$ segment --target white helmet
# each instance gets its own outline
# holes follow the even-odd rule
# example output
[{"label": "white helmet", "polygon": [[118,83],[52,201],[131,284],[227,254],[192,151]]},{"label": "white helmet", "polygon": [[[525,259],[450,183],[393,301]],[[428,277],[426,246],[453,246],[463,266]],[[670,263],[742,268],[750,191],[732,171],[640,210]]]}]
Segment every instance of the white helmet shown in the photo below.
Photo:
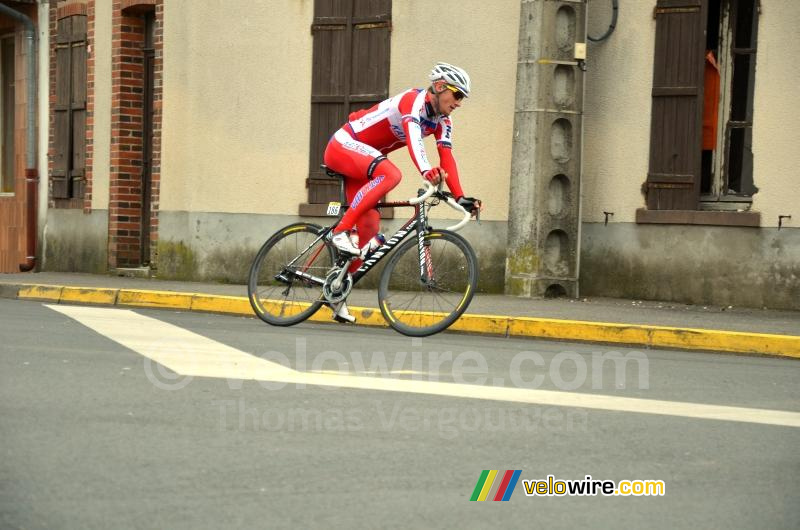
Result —
[{"label": "white helmet", "polygon": [[470,77],[464,70],[456,66],[447,63],[439,62],[433,68],[428,77],[432,83],[439,80],[443,80],[447,83],[459,89],[465,96],[469,96],[470,88]]}]

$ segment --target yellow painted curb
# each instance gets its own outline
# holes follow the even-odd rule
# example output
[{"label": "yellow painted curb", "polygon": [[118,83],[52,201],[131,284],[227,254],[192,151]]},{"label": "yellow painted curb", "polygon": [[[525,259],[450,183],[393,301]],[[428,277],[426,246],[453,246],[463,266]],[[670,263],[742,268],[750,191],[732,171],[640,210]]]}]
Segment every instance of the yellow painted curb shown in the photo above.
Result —
[{"label": "yellow painted curb", "polygon": [[125,289],[120,289],[117,299],[117,305],[179,309],[190,310],[192,303],[192,299],[195,295],[191,293],[183,293],[139,290]]},{"label": "yellow painted curb", "polygon": [[66,302],[109,305],[114,305],[117,297],[118,289],[96,288],[70,287],[65,286],[63,288],[59,302],[62,303]]},{"label": "yellow painted curb", "polygon": [[460,331],[475,333],[486,334],[505,335],[508,331],[512,318],[505,316],[465,314],[451,325],[449,329]]},{"label": "yellow painted curb", "polygon": [[640,345],[649,347],[676,348],[725,352],[767,354],[787,357],[800,358],[800,336],[780,335],[701,329],[579,321],[540,319],[520,317],[510,319],[509,335],[514,336],[546,338],[552,339]]},{"label": "yellow painted curb", "polygon": [[17,297],[21,299],[38,300],[42,300],[58,302],[60,299],[63,287],[61,286],[37,285],[22,285],[18,292]]},{"label": "yellow painted curb", "polygon": [[671,347],[743,353],[771,354],[800,359],[800,337],[794,336],[711,330],[658,328],[654,327],[651,332],[651,343],[663,347]]},{"label": "yellow painted curb", "polygon": [[510,318],[508,334],[512,336],[548,338],[562,340],[592,341],[599,342],[622,343],[649,345],[649,334],[644,326],[609,323],[596,323],[592,322],[518,317]]},{"label": "yellow painted curb", "polygon": [[[773,355],[800,359],[800,336],[642,325],[490,315],[465,314],[448,329],[473,333],[612,344],[725,352]],[[139,290],[19,284],[17,298],[67,303],[82,303],[190,310],[249,316],[255,316],[247,298],[231,296]],[[379,309],[364,307],[349,307],[351,314],[356,315],[358,325],[388,327]],[[315,322],[329,323],[333,321],[330,308],[324,307],[308,320]],[[309,304],[298,304],[297,312]]]},{"label": "yellow painted curb", "polygon": [[202,311],[228,314],[254,316],[253,310],[247,298],[241,297],[197,294],[192,297],[190,310],[195,311]]}]

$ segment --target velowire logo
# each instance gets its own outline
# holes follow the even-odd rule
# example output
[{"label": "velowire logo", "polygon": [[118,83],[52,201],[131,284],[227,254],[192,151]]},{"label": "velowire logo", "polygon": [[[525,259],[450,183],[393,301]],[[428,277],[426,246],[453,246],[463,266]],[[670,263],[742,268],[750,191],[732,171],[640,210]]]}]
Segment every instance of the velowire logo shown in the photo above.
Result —
[{"label": "velowire logo", "polygon": [[470,501],[483,501],[487,500],[502,501],[508,501],[511,497],[518,482],[521,474],[521,470],[506,470],[501,474],[496,470],[483,470],[471,496]]}]

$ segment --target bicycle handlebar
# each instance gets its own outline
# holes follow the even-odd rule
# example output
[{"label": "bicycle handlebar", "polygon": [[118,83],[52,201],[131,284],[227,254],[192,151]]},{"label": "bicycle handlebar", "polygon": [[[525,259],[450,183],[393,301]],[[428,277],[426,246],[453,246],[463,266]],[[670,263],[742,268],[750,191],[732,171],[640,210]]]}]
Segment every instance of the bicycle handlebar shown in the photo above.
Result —
[{"label": "bicycle handlebar", "polygon": [[426,191],[421,195],[417,197],[408,200],[409,204],[415,205],[421,203],[431,196],[438,189],[428,181],[423,179],[423,184],[426,188]]},{"label": "bicycle handlebar", "polygon": [[407,200],[412,205],[420,204],[437,192],[439,192],[439,197],[444,199],[446,204],[458,212],[463,214],[462,220],[455,224],[446,228],[447,230],[458,231],[466,225],[472,217],[471,213],[461,206],[453,197],[448,194],[442,194],[443,183],[441,181],[438,186],[435,186],[428,181],[423,179],[423,185],[426,189],[424,193],[417,197]]},{"label": "bicycle handlebar", "polygon": [[448,227],[445,229],[452,231],[457,231],[464,227],[468,223],[472,216],[470,212],[457,203],[457,201],[452,197],[447,197],[446,202],[449,206],[455,210],[463,213],[463,219],[456,224]]}]

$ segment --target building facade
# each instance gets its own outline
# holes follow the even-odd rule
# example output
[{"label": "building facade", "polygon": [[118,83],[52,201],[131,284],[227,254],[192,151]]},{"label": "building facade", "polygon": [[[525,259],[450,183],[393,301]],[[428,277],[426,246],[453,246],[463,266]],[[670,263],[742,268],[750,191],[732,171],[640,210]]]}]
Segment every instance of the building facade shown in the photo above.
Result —
[{"label": "building facade", "polygon": [[[510,292],[505,275],[509,220],[520,213],[510,209],[518,49],[522,44],[519,0],[442,2],[374,0],[243,0],[238,2],[173,0],[75,0],[44,2],[2,1],[5,6],[30,13],[37,23],[40,90],[37,103],[39,196],[36,216],[37,266],[40,270],[105,272],[120,269],[149,269],[160,277],[243,282],[256,249],[275,229],[301,218],[318,220],[337,190],[318,169],[325,143],[347,114],[409,87],[424,87],[431,64],[442,60],[463,66],[472,76],[473,94],[454,115],[454,150],[466,192],[485,201],[482,224],[472,223],[462,232],[478,250],[483,291]],[[604,41],[587,45],[581,131],[575,131],[581,150],[580,205],[577,277],[580,294],[680,301],[694,303],[800,309],[800,190],[793,182],[800,159],[796,109],[783,101],[796,90],[800,75],[788,66],[800,50],[800,5],[790,0],[652,0],[622,4],[615,31]],[[22,61],[16,46],[13,61],[2,47],[3,73],[14,70],[14,164],[0,196],[0,264],[3,273],[17,271],[25,258],[25,165],[21,157]],[[611,1],[563,0],[564,12],[587,10],[589,35],[603,34],[612,16]],[[418,183],[405,150],[389,155],[407,176],[389,198],[411,197]],[[4,34],[20,41],[21,25],[3,16]],[[384,212],[383,224],[389,232],[406,212]],[[576,27],[574,41],[585,42],[582,27]]]}]

